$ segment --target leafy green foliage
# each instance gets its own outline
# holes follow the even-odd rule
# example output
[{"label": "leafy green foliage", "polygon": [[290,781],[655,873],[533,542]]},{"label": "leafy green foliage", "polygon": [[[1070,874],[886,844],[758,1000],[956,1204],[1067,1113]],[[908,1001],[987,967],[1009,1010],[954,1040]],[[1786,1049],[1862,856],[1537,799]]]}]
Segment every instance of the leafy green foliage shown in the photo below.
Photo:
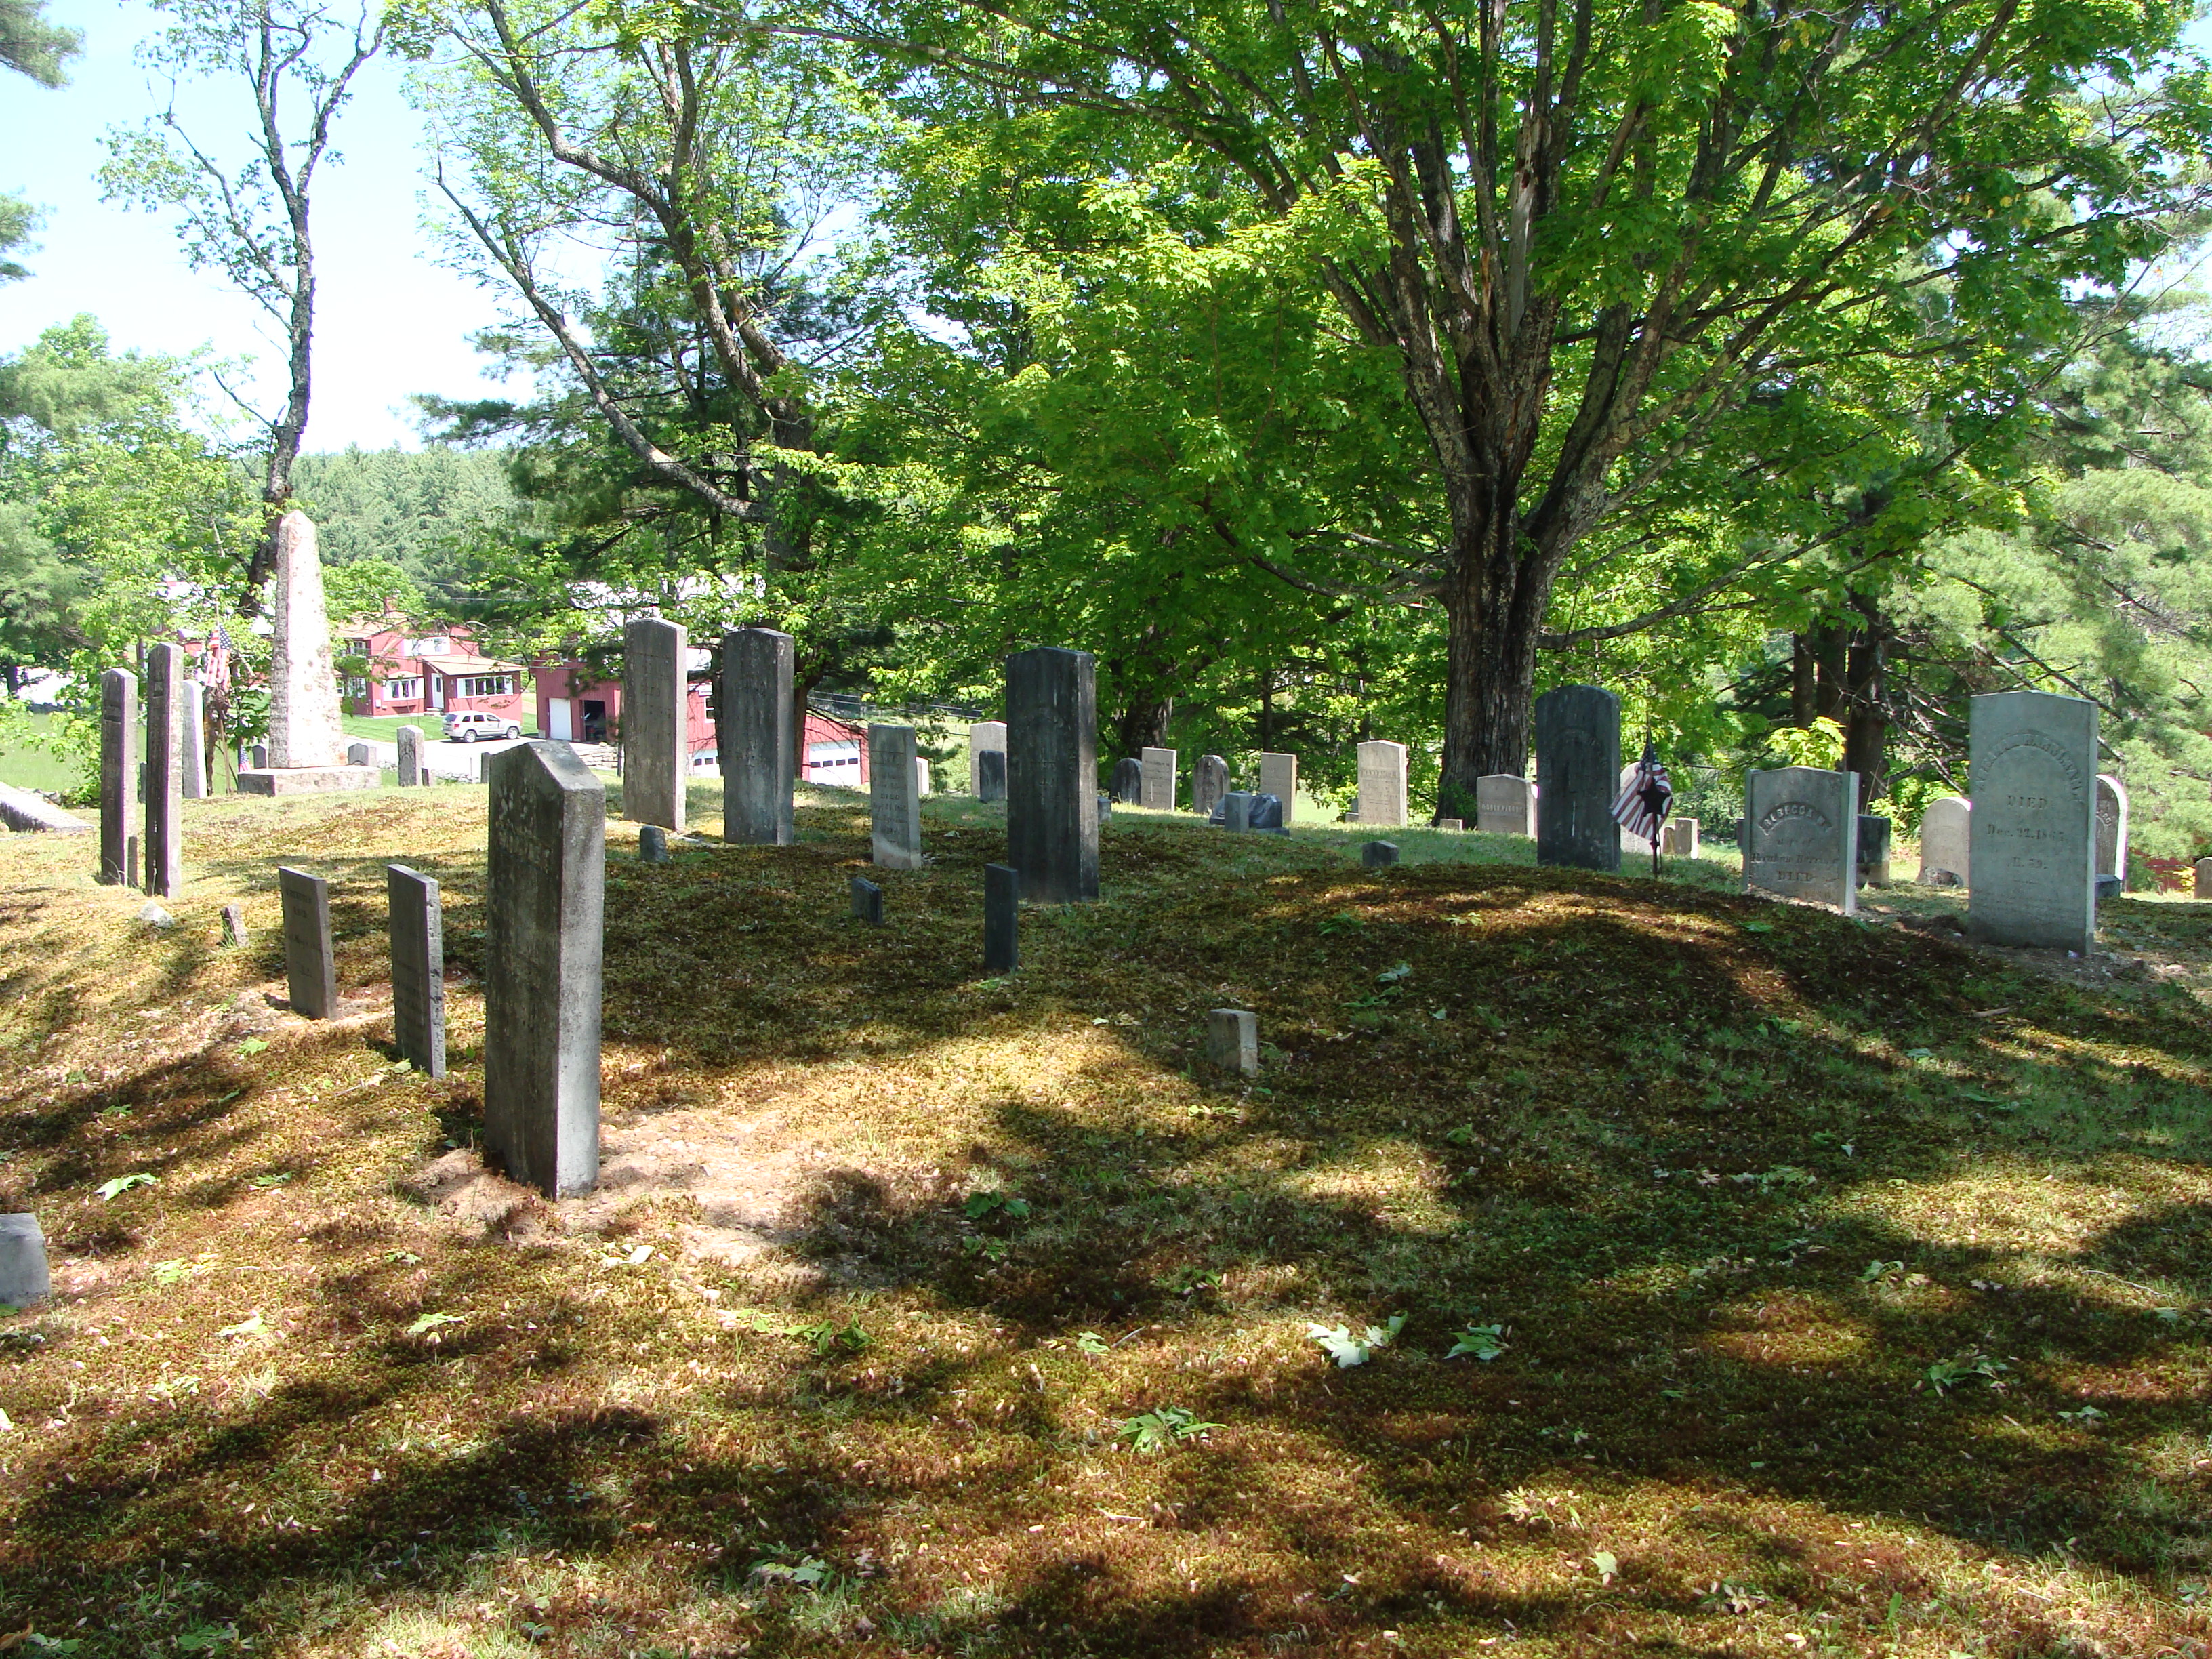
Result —
[{"label": "leafy green foliage", "polygon": [[1486,1363],[1498,1359],[1507,1351],[1504,1338],[1506,1328],[1503,1323],[1482,1326],[1469,1324],[1458,1331],[1454,1346],[1446,1353],[1446,1358],[1469,1356]]},{"label": "leafy green foliage", "polygon": [[1369,1325],[1361,1334],[1355,1336],[1346,1325],[1329,1327],[1310,1323],[1307,1331],[1309,1338],[1317,1342],[1341,1370],[1366,1364],[1380,1352],[1392,1344],[1405,1327],[1408,1315],[1393,1314],[1384,1326]]},{"label": "leafy green foliage", "polygon": [[1116,1425],[1116,1437],[1127,1443],[1130,1450],[1141,1454],[1156,1454],[1204,1436],[1225,1425],[1200,1419],[1194,1413],[1182,1407],[1165,1406],[1139,1413]]},{"label": "leafy green foliage", "polygon": [[110,1200],[134,1188],[157,1184],[158,1177],[149,1173],[138,1172],[112,1178],[100,1184],[96,1190],[102,1200]]}]

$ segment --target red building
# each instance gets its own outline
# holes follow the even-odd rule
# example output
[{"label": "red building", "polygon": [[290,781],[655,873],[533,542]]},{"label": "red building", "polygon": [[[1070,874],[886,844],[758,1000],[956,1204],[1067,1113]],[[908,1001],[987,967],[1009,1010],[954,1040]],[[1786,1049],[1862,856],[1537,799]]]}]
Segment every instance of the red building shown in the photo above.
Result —
[{"label": "red building", "polygon": [[[573,659],[537,664],[534,670],[538,732],[550,738],[588,743],[619,742],[623,688],[620,681],[599,678],[589,664]],[[861,728],[809,710],[805,717],[805,762],[804,782],[859,788],[867,781],[865,732]],[[705,678],[696,677],[690,681],[686,723],[687,740],[694,767],[713,766],[717,757],[718,737],[708,711]],[[709,653],[694,647],[689,666],[696,672],[707,666]]]},{"label": "red building", "polygon": [[524,664],[488,659],[477,653],[472,635],[465,628],[419,626],[398,613],[388,611],[381,617],[356,619],[339,630],[341,653],[367,663],[368,672],[348,675],[344,688],[345,713],[360,716],[441,714],[465,710],[487,712],[521,723],[526,712]]}]

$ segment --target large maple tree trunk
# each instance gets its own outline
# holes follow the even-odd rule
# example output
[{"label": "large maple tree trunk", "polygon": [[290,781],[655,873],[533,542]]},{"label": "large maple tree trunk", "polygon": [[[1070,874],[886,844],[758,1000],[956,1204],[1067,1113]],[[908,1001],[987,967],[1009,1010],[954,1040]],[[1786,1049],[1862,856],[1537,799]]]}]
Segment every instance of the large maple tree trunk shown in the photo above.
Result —
[{"label": "large maple tree trunk", "polygon": [[1544,561],[1523,544],[1510,483],[1475,491],[1455,520],[1458,550],[1443,590],[1448,645],[1443,750],[1437,815],[1474,820],[1477,779],[1487,775],[1523,775],[1529,753],[1536,655],[1551,582]]}]

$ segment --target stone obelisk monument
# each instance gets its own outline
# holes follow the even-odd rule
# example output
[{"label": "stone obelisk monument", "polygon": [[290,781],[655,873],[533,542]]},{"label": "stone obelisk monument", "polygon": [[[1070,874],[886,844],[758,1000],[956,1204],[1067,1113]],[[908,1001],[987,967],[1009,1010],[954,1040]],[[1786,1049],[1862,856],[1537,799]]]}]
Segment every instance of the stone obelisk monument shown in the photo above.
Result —
[{"label": "stone obelisk monument", "polygon": [[304,514],[295,509],[284,514],[275,529],[276,560],[272,616],[274,631],[268,766],[240,770],[236,787],[240,793],[275,795],[377,787],[380,775],[376,767],[347,765],[336,672],[314,525]]}]

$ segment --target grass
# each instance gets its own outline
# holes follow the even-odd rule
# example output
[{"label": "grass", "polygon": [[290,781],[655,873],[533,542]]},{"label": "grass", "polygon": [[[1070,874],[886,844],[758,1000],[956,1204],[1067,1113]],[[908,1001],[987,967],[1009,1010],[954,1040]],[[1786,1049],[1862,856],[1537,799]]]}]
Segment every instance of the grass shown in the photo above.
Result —
[{"label": "grass", "polygon": [[[1917,931],[1741,898],[1718,866],[1661,883],[1466,860],[1487,838],[1404,834],[1405,865],[1363,872],[1350,829],[1238,839],[1122,811],[1103,838],[1103,902],[1024,915],[1022,973],[980,978],[981,866],[1005,854],[998,811],[950,797],[925,804],[928,870],[887,872],[888,927],[849,920],[845,883],[867,868],[865,813],[847,797],[811,795],[792,848],[690,848],[652,867],[610,826],[605,1062],[608,1190],[556,1207],[474,1173],[481,1091],[483,793],[464,789],[188,804],[188,885],[170,933],[135,925],[136,896],[88,884],[82,846],[27,836],[1,843],[0,1208],[40,1213],[65,1293],[0,1331],[0,1626],[92,1655],[1521,1654],[2153,1655],[2212,1641],[2208,1025],[2212,906],[2129,899],[2107,906],[2108,933],[2178,972],[2074,984]],[[453,1076],[436,1084],[396,1066],[391,1049],[380,863],[401,858],[446,882]],[[330,875],[347,1018],[313,1025],[282,1012],[274,866]],[[1212,1079],[1199,1062],[1208,1007],[1256,1009],[1267,1063],[1249,1085]],[[1346,1368],[1307,1333],[1390,1325],[1402,1330]],[[255,943],[221,948],[217,908],[242,901]],[[1443,1358],[1472,1329],[1496,1357]],[[1940,913],[1947,894],[1883,897]]]},{"label": "grass", "polygon": [[[19,743],[10,745],[0,745],[0,783],[52,793],[65,793],[76,787],[76,779],[73,770],[46,750]],[[27,720],[33,731],[43,733],[55,717],[46,714],[29,714]]]}]

